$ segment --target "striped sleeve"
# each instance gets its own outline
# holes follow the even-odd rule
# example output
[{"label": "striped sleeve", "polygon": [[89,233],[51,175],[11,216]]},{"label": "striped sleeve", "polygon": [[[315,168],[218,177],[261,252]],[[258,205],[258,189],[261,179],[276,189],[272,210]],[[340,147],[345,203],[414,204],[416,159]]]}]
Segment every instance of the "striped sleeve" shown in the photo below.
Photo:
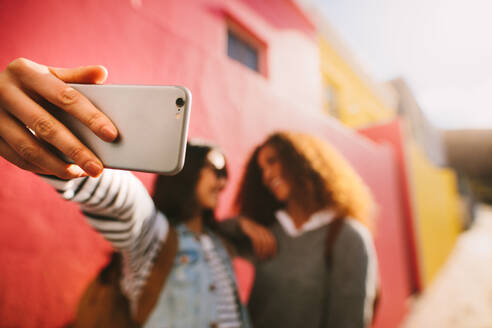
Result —
[{"label": "striped sleeve", "polygon": [[162,213],[157,210],[150,196],[144,186],[134,175],[127,171],[105,169],[98,178],[86,177],[66,181],[50,176],[42,176],[49,183],[66,199],[78,203],[89,224],[106,238],[123,256],[123,275],[121,283],[122,289],[129,299],[134,312],[141,289],[149,275],[156,255],[166,238],[169,229],[168,222]]}]

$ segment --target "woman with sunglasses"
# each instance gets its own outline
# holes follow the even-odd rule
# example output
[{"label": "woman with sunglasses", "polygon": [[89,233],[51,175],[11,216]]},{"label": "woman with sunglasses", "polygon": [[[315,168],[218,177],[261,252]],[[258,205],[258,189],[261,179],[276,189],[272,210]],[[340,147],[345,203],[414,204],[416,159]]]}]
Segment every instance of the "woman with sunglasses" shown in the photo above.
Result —
[{"label": "woman with sunglasses", "polygon": [[[99,178],[84,177],[67,181],[63,181],[50,177],[43,177],[50,183],[67,199],[79,203],[90,224],[110,242],[122,257],[115,256],[109,266],[114,268],[116,262],[121,262],[123,266],[120,276],[122,293],[127,301],[131,314],[127,321],[146,327],[247,327],[248,319],[238,296],[237,287],[229,255],[223,242],[217,234],[217,224],[214,217],[214,210],[218,204],[219,195],[226,183],[227,177],[225,158],[216,147],[202,142],[188,143],[185,167],[176,176],[158,176],[155,182],[153,200],[148,194],[140,181],[129,172],[105,169]],[[101,319],[113,323],[115,318],[97,318],[90,309],[90,298],[96,293],[89,288],[89,294],[82,297],[75,327],[101,326]]]}]

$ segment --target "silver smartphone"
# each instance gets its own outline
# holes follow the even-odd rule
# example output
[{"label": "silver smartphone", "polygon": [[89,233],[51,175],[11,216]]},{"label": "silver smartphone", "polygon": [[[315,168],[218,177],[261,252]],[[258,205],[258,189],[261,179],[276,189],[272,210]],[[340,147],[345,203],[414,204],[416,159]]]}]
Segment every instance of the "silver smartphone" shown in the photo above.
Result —
[{"label": "silver smartphone", "polygon": [[180,86],[111,85],[69,84],[87,97],[91,102],[111,119],[118,129],[119,133],[118,139],[112,143],[105,142],[100,139],[88,128],[75,118],[60,108],[49,104],[41,104],[65,125],[89,148],[100,158],[105,167],[157,173],[170,175],[178,173],[184,165],[188,129],[192,98],[189,90]]}]

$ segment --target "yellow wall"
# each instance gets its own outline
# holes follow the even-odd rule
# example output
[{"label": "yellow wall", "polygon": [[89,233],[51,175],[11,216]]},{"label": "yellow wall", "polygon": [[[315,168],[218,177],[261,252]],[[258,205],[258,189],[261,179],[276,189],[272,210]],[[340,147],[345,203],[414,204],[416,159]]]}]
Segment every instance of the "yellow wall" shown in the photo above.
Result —
[{"label": "yellow wall", "polygon": [[[387,120],[395,116],[395,110],[385,107],[381,101],[374,93],[357,75],[351,68],[326,40],[320,37],[320,47],[321,69],[325,86],[329,85],[335,90],[336,98],[336,117],[345,125],[356,128],[370,124]],[[325,101],[325,112],[330,113],[329,103]]]},{"label": "yellow wall", "polygon": [[410,173],[414,191],[415,221],[418,247],[420,252],[421,278],[424,288],[430,283],[446,260],[454,245],[461,228],[461,214],[459,204],[459,195],[457,191],[457,179],[455,174],[452,170],[438,168],[432,165],[426,158],[422,150],[414,143],[410,143]]},{"label": "yellow wall", "polygon": [[[414,219],[420,265],[421,279],[424,288],[428,285],[445,262],[454,245],[461,228],[461,215],[456,175],[452,170],[439,168],[433,165],[426,157],[424,153],[410,137],[409,168],[410,180],[413,187],[414,208],[415,215]],[[336,111],[329,107],[329,102],[325,102],[325,111],[329,114],[336,116],[343,124],[353,128],[357,128],[388,120],[396,117],[396,110],[388,107],[355,71],[343,57],[330,43],[321,37],[320,46],[321,70],[324,84],[332,87],[336,95]]]}]

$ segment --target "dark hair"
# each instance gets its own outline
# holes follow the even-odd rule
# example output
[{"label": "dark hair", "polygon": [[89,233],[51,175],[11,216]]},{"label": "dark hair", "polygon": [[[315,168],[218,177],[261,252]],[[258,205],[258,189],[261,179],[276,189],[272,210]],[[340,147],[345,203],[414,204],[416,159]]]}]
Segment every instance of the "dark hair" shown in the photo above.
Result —
[{"label": "dark hair", "polygon": [[248,162],[235,199],[235,207],[239,213],[267,226],[275,221],[275,211],[284,207],[264,185],[262,179],[262,171],[258,164],[258,155],[261,149],[266,146],[272,146],[277,152],[283,168],[283,173],[292,187],[293,196],[311,211],[316,211],[326,207],[330,207],[335,210],[337,217],[351,216],[370,227],[370,216],[373,204],[371,195],[367,187],[345,159],[332,147],[324,141],[306,134],[287,132],[278,132],[271,135],[254,150]]},{"label": "dark hair", "polygon": [[[317,174],[309,169],[308,164],[296,150],[292,144],[281,134],[272,135],[260,145],[256,147],[247,163],[245,170],[235,202],[241,214],[247,216],[264,225],[267,226],[274,222],[274,213],[285,206],[279,201],[263,183],[262,178],[262,171],[258,164],[258,156],[261,149],[268,145],[274,147],[284,168],[283,172],[290,185],[294,186],[292,191],[302,200],[305,205],[312,204],[314,206],[312,197],[320,194],[313,190],[313,183],[317,182],[317,191],[322,188],[319,183],[319,177],[315,176]],[[318,199],[316,211],[322,207],[321,200]]]},{"label": "dark hair", "polygon": [[[222,152],[215,146],[207,142],[188,142],[186,152],[186,158],[184,166],[181,172],[173,176],[159,175],[155,181],[153,199],[156,206],[160,211],[166,215],[171,225],[176,225],[188,221],[195,215],[199,205],[196,196],[196,188],[200,175],[202,169],[207,166],[214,168],[219,176],[227,176],[227,169],[225,164],[221,166],[211,161],[209,155],[212,151],[217,152],[223,156]],[[215,229],[215,219],[213,210],[206,209],[202,211],[203,224],[209,228]]]}]

